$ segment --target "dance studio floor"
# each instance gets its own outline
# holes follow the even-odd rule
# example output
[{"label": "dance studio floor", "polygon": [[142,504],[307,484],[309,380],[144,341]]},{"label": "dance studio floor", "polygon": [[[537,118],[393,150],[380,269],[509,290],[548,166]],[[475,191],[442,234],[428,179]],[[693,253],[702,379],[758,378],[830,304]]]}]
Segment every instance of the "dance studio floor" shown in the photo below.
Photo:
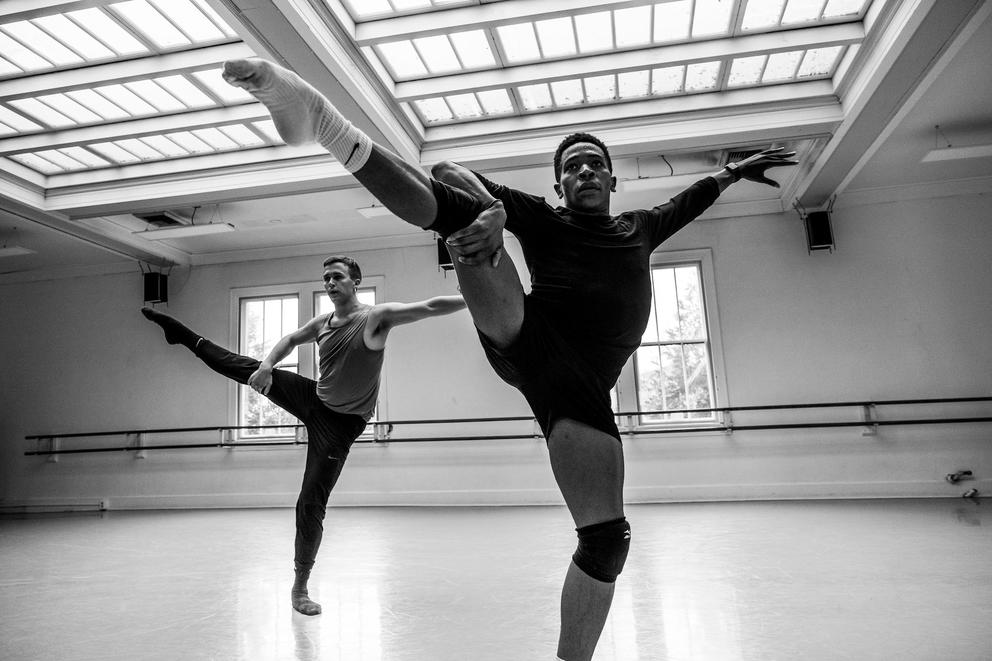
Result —
[{"label": "dance studio floor", "polygon": [[[0,518],[0,659],[7,661],[179,661],[206,660],[313,661],[550,661],[555,658],[560,583],[575,541],[565,509],[554,507],[499,508],[335,508],[329,511],[324,543],[311,584],[311,595],[323,605],[323,615],[307,618],[290,609],[293,510],[285,509],[93,513]],[[595,660],[600,661],[794,661],[877,660],[990,661],[992,652],[992,503],[961,500],[890,500],[632,505],[626,510],[633,527],[633,545]]]}]

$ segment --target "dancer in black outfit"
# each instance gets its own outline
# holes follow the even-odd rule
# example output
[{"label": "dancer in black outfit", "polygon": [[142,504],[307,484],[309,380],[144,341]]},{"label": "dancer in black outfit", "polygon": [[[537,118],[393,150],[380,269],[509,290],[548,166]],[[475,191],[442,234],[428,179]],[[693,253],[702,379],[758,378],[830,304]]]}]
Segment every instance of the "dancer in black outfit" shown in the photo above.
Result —
[{"label": "dancer in black outfit", "polygon": [[[712,204],[724,189],[741,178],[778,186],[764,175],[768,168],[795,164],[790,153],[769,149],[708,176],[668,202],[652,209],[610,216],[610,195],[616,183],[607,147],[590,134],[572,134],[561,143],[554,157],[555,187],[565,206],[554,209],[538,198],[497,185],[454,163],[440,163],[432,169],[433,178],[377,144],[347,121],[326,98],[290,71],[259,59],[226,62],[224,76],[229,83],[246,89],[267,106],[281,136],[289,144],[319,142],[383,204],[405,222],[441,233],[454,255],[459,285],[492,366],[504,380],[521,390],[536,415],[547,440],[552,469],[578,531],[578,547],[567,570],[562,595],[558,656],[568,661],[589,661],[601,633],[629,547],[630,529],[623,514],[623,454],[608,395],[624,362],[640,342],[650,306],[649,253]],[[519,237],[532,279],[532,293],[525,295],[514,265],[502,252],[503,227]]]}]

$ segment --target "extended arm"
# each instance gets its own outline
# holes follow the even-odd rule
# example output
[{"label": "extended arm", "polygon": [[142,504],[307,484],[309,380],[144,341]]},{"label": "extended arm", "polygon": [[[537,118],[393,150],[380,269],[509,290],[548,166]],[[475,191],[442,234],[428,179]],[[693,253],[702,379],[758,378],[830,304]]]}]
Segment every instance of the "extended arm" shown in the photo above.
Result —
[{"label": "extended arm", "polygon": [[427,318],[446,315],[464,309],[466,305],[462,296],[441,296],[411,303],[387,303],[376,305],[370,313],[367,328],[366,344],[371,349],[380,349],[384,347],[389,330],[396,326],[415,322]]},{"label": "extended arm", "polygon": [[272,385],[272,371],[276,365],[288,356],[295,347],[315,340],[318,327],[325,315],[315,317],[315,318],[299,329],[281,338],[274,346],[255,372],[248,378],[248,385],[265,396]]},{"label": "extended arm", "polygon": [[432,167],[432,174],[437,180],[467,193],[486,205],[486,209],[468,227],[450,234],[445,243],[457,257],[458,261],[464,264],[475,265],[490,261],[494,268],[498,265],[502,252],[503,239],[502,235],[507,216],[501,202],[494,197],[472,171],[456,163],[449,161],[443,161]]}]

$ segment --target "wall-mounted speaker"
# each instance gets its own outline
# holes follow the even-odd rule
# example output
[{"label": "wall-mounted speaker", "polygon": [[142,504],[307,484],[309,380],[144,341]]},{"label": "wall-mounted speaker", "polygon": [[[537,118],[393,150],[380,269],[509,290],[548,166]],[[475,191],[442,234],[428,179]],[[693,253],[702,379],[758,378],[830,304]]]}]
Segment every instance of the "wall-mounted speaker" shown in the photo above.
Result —
[{"label": "wall-mounted speaker", "polygon": [[819,250],[832,250],[834,247],[834,242],[829,211],[814,211],[807,214],[804,219],[808,248],[810,251]]},{"label": "wall-mounted speaker", "polygon": [[436,239],[437,249],[437,256],[439,269],[446,271],[453,270],[453,262],[443,239],[439,237]]},{"label": "wall-mounted speaker", "polygon": [[154,272],[146,272],[143,274],[144,282],[144,302],[149,303],[159,303],[168,302],[167,274]]}]

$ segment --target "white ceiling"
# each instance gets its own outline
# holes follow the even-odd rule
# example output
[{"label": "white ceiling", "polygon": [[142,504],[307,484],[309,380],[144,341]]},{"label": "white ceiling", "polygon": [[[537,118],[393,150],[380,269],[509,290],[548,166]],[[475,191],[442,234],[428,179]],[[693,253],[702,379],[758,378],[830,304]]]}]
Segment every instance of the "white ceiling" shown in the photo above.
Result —
[{"label": "white ceiling", "polygon": [[[726,4],[731,21],[729,33],[510,65],[504,48],[493,35],[499,26],[587,13],[680,4],[641,0],[453,0],[446,8],[357,23],[339,0],[204,0],[235,36],[180,48],[149,48],[150,54],[0,76],[0,107],[15,109],[10,101],[119,81],[135,81],[214,68],[226,58],[255,53],[291,67],[329,96],[352,121],[399,154],[426,167],[442,159],[456,160],[511,186],[553,197],[550,157],[561,136],[578,129],[594,132],[609,145],[620,181],[642,180],[635,191],[621,184],[613,210],[656,204],[699,177],[721,167],[728,151],[780,144],[797,150],[802,166],[778,172],[781,190],[745,183],[728,190],[708,216],[737,217],[788,210],[797,198],[807,209],[822,208],[835,194],[839,204],[992,190],[992,150],[965,148],[992,144],[992,89],[986,69],[992,44],[992,3],[969,0],[913,0],[872,0],[856,15],[816,23],[775,27],[746,33],[740,28],[749,4],[742,0],[705,0],[710,8]],[[331,157],[314,147],[287,147],[255,127],[259,145],[167,160],[148,159],[127,165],[41,173],[12,158],[17,154],[188,129],[263,122],[268,116],[259,104],[238,100],[199,109],[0,134],[0,247],[21,246],[33,253],[0,258],[0,283],[173,265],[184,266],[431,242],[431,236],[388,216],[365,217],[357,211],[376,203]],[[833,44],[850,45],[829,75],[799,81],[738,87],[729,86],[730,66],[722,65],[714,88],[537,110],[525,108],[518,86],[581,76],[772,53]],[[485,29],[497,62],[486,71],[459,71],[395,80],[372,46],[411,35],[436,35],[459,29]],[[512,115],[439,123],[426,122],[410,101],[455,91],[509,88],[514,103]],[[230,223],[236,231],[154,242],[137,233],[147,226],[132,214],[167,210],[193,224]],[[0,4],[0,30],[12,22],[115,4],[106,0],[6,0]],[[824,9],[829,0],[789,0]],[[922,162],[936,146],[941,160]],[[749,0],[775,6],[783,0]]]}]

